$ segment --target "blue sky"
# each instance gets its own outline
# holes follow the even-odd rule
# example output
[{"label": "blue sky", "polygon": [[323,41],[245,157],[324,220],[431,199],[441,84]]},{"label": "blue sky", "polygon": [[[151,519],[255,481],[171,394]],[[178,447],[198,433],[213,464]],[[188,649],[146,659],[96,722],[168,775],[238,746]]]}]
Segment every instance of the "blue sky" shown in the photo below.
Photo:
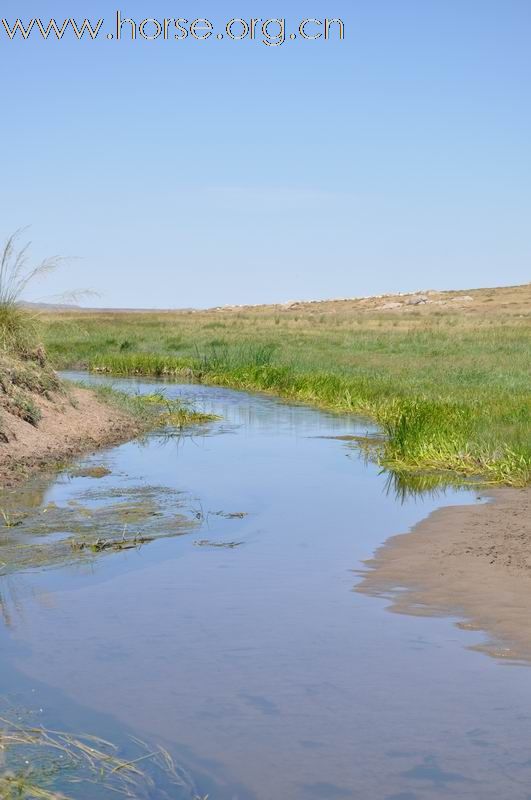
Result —
[{"label": "blue sky", "polygon": [[275,49],[251,41],[107,41],[47,40],[9,41],[0,29],[3,99],[0,237],[29,224],[36,257],[57,253],[76,257],[62,272],[31,292],[32,299],[86,286],[102,293],[91,305],[155,307],[205,306],[354,296],[426,288],[454,288],[521,283],[530,280],[531,158],[531,5],[528,0],[307,0],[158,2],[24,2],[2,2],[1,18],[105,18],[104,32],[113,30],[116,9],[139,22],[147,17],[209,18],[219,31],[230,18],[286,18],[289,33],[305,18],[341,17],[346,25],[345,41],[289,42]]}]

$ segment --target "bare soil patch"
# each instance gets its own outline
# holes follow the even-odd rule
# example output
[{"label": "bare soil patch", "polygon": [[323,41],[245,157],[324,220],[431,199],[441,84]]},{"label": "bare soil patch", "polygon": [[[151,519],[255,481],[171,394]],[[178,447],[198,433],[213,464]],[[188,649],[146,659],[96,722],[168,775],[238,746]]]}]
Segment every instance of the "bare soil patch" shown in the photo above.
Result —
[{"label": "bare soil patch", "polygon": [[89,389],[71,388],[66,396],[56,395],[50,398],[39,396],[36,400],[42,416],[36,426],[10,413],[3,413],[3,434],[8,440],[0,442],[0,483],[5,486],[13,485],[39,470],[67,460],[72,457],[123,441],[136,435],[140,430],[138,422],[127,414],[98,399]]}]

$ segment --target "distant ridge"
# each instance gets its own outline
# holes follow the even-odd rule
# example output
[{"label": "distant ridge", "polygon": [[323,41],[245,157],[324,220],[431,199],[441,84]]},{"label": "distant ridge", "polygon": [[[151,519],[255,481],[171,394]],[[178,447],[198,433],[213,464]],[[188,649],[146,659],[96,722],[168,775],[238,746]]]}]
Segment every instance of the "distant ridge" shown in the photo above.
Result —
[{"label": "distant ridge", "polygon": [[292,300],[285,302],[258,304],[225,305],[206,308],[179,307],[163,308],[93,307],[65,303],[23,302],[25,307],[46,312],[85,313],[107,313],[111,314],[128,313],[189,313],[260,311],[300,311],[306,309],[316,311],[350,310],[369,311],[399,311],[413,308],[459,307],[473,309],[479,306],[521,306],[521,311],[531,312],[531,283],[521,285],[457,290],[435,290],[431,289],[366,296],[315,300]]}]

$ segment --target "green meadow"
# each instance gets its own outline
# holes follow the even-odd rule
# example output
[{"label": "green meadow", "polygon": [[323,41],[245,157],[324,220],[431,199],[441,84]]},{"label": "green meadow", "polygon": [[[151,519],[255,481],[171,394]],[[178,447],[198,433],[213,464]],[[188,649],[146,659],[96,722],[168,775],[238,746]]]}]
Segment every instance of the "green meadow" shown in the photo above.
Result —
[{"label": "green meadow", "polygon": [[242,389],[265,391],[286,398],[341,412],[361,414],[377,422],[386,435],[373,454],[384,465],[404,473],[476,476],[490,483],[523,486],[529,483],[531,475],[531,343],[528,305],[529,287],[516,287],[509,303],[494,290],[477,292],[467,309],[434,304],[428,308],[404,307],[397,311],[380,311],[356,302],[303,304],[293,310],[275,306],[199,312],[46,312],[41,318],[42,335],[49,357],[57,368],[86,368],[119,376],[185,376],[195,380]]}]

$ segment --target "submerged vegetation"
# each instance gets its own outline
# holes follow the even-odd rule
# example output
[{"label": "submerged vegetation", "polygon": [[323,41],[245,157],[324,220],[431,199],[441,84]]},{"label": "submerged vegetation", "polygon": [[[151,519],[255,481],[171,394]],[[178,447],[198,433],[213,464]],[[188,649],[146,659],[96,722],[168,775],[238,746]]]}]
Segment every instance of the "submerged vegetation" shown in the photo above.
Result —
[{"label": "submerged vegetation", "polygon": [[[56,479],[69,494],[58,503],[45,499],[51,482],[45,475],[34,478],[15,491],[7,489],[0,491],[0,579],[30,569],[44,569],[70,564],[90,564],[92,569],[99,558],[113,553],[140,549],[160,540],[179,537],[208,530],[209,544],[214,547],[236,546],[231,538],[227,543],[225,531],[234,527],[247,516],[247,512],[197,509],[194,498],[178,490],[165,486],[131,482],[130,477],[115,473],[105,465],[94,463],[91,459],[80,468],[65,471]],[[0,617],[10,626],[10,604],[0,585]],[[156,437],[157,445],[164,446],[164,438]]]},{"label": "submerged vegetation", "polygon": [[[0,577],[29,568],[43,568],[92,559],[99,554],[136,549],[159,539],[185,535],[198,528],[199,522],[193,518],[186,506],[186,499],[180,492],[159,486],[116,486],[116,477],[110,472],[97,480],[97,487],[89,473],[88,489],[82,484],[74,499],[58,506],[55,502],[42,503],[49,482],[43,476],[27,484],[24,491],[0,493]],[[65,473],[62,480],[68,483],[81,477],[75,472]],[[0,591],[0,616],[4,610]]]},{"label": "submerged vegetation", "polygon": [[45,342],[57,366],[81,366],[115,375],[136,376],[178,376],[248,390],[258,390],[337,411],[366,415],[380,424],[386,436],[374,449],[381,463],[401,472],[437,471],[483,478],[492,483],[525,486],[531,479],[531,387],[530,286],[506,290],[483,290],[467,308],[459,309],[449,301],[447,307],[405,307],[397,314],[345,303],[303,304],[287,313],[278,307],[207,312],[143,313],[104,313],[76,312],[45,315]]},{"label": "submerged vegetation", "polygon": [[75,735],[66,731],[50,730],[41,725],[23,724],[12,713],[10,717],[0,717],[0,749],[6,769],[0,764],[0,797],[4,800],[70,800],[84,798],[90,800],[110,795],[115,795],[138,800],[153,798],[161,800],[185,796],[191,800],[208,800],[197,795],[192,777],[176,764],[168,751],[160,745],[153,746],[131,737],[131,754],[123,756],[116,745],[102,738],[87,734]]}]

